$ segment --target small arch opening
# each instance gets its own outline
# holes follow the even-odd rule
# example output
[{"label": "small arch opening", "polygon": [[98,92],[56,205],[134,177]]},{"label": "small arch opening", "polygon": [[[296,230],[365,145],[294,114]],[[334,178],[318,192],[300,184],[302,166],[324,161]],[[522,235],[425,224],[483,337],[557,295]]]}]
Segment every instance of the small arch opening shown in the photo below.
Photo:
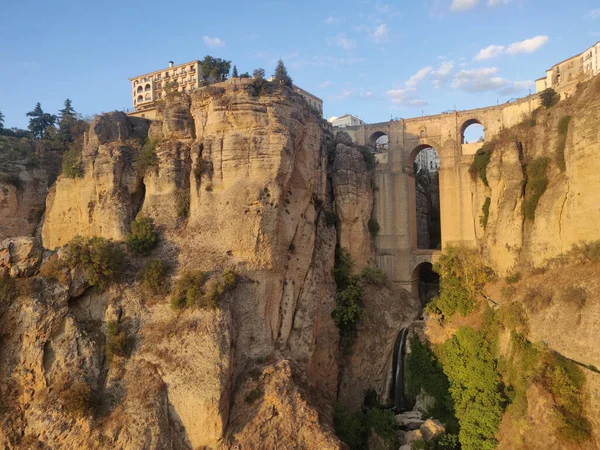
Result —
[{"label": "small arch opening", "polygon": [[433,269],[433,265],[428,262],[424,262],[416,266],[413,272],[413,279],[416,284],[416,289],[413,289],[413,293],[419,300],[423,308],[435,297],[439,295],[439,275]]},{"label": "small arch opening", "polygon": [[373,147],[379,151],[383,151],[388,149],[389,139],[387,135],[383,132],[378,131],[373,133],[369,138],[367,142],[369,146]]},{"label": "small arch opening", "polygon": [[146,101],[151,100],[151,98],[150,94],[146,94],[145,99]]},{"label": "small arch opening", "polygon": [[144,99],[142,95],[138,95],[137,100],[138,103],[143,102]]},{"label": "small arch opening", "polygon": [[143,92],[143,88],[140,84],[140,86],[138,86],[137,91],[137,93],[139,93]]},{"label": "small arch opening", "polygon": [[466,121],[461,128],[461,144],[476,143],[483,143],[485,138],[485,131],[483,125],[476,119],[471,119]]},{"label": "small arch opening", "polygon": [[145,89],[146,93],[147,92],[151,90],[151,86],[150,84],[146,84]]}]

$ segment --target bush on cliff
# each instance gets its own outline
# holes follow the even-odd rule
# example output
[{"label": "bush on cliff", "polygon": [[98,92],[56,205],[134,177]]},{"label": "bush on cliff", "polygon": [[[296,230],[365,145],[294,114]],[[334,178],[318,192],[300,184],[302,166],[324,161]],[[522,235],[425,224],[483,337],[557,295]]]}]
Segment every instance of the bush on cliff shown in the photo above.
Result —
[{"label": "bush on cliff", "polygon": [[168,280],[168,268],[167,264],[160,260],[151,260],[146,263],[141,272],[141,284],[144,289],[145,290],[155,295],[165,294],[169,291]]},{"label": "bush on cliff", "polygon": [[87,277],[90,285],[102,288],[108,283],[116,280],[120,273],[123,266],[124,258],[124,253],[118,245],[106,239],[99,237],[94,237],[90,239],[85,239],[79,236],[72,239],[68,245],[66,260],[66,265],[71,269],[78,267],[82,269]]},{"label": "bush on cliff", "polygon": [[74,146],[64,152],[63,156],[62,165],[62,175],[65,177],[74,179],[83,177],[84,173],[83,166],[81,158],[81,151]]},{"label": "bush on cliff", "polygon": [[375,238],[379,232],[380,228],[380,226],[377,220],[373,218],[370,218],[368,222],[368,228],[372,238]]},{"label": "bush on cliff", "polygon": [[139,217],[131,223],[131,232],[127,235],[126,240],[128,247],[133,253],[141,255],[148,255],[156,246],[158,242],[158,235],[155,230],[154,224],[152,219],[147,217]]},{"label": "bush on cliff", "polygon": [[489,186],[487,176],[487,168],[491,159],[492,148],[485,145],[478,150],[475,155],[472,163],[469,169],[470,176],[474,179],[478,176],[486,186]]},{"label": "bush on cliff", "polygon": [[358,149],[359,151],[362,155],[366,165],[367,169],[370,170],[374,169],[377,163],[377,161],[374,155],[371,151],[371,149],[367,146],[359,146]]},{"label": "bush on cliff", "polygon": [[366,266],[361,272],[360,277],[362,281],[368,284],[377,285],[384,285],[387,278],[384,272],[379,268],[375,266]]},{"label": "bush on cliff", "polygon": [[482,214],[480,217],[480,224],[484,229],[484,231],[487,227],[489,216],[489,212],[491,204],[491,199],[490,197],[486,197],[485,201],[482,207]]},{"label": "bush on cliff", "polygon": [[535,212],[539,201],[541,197],[546,190],[548,182],[547,173],[547,169],[549,162],[548,158],[543,157],[535,159],[526,165],[526,179],[525,194],[523,202],[523,212],[526,219],[533,221],[535,217]]},{"label": "bush on cliff", "polygon": [[157,140],[147,139],[143,144],[141,149],[135,154],[134,168],[139,176],[144,176],[148,168],[149,167],[156,164],[157,160],[156,152],[156,148],[158,144]]},{"label": "bush on cliff", "polygon": [[559,96],[554,89],[550,88],[545,89],[540,95],[541,101],[542,106],[546,108],[547,109],[549,108],[558,102],[560,98]]},{"label": "bush on cliff", "polygon": [[394,413],[390,410],[386,410],[375,408],[370,409],[365,413],[361,411],[352,412],[343,404],[337,403],[334,408],[334,424],[336,433],[339,438],[348,445],[351,450],[367,450],[369,437],[372,431],[380,436],[389,446],[388,448],[398,448],[397,427]]},{"label": "bush on cliff", "polygon": [[567,115],[561,118],[558,125],[558,129],[559,135],[557,143],[556,158],[557,164],[561,171],[565,172],[566,168],[565,151],[567,137],[569,126],[571,120],[571,116]]},{"label": "bush on cliff", "polygon": [[238,274],[232,269],[225,269],[220,278],[212,278],[208,280],[205,273],[198,271],[192,271],[184,272],[182,276],[176,281],[171,298],[171,307],[174,309],[182,309],[186,307],[198,307],[202,309],[217,309],[224,293],[233,289],[237,284]]}]

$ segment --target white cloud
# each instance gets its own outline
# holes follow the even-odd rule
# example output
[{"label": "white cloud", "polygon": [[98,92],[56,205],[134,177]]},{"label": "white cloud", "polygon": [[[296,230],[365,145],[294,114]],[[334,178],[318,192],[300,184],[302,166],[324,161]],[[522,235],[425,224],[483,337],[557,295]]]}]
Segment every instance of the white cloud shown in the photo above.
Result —
[{"label": "white cloud", "polygon": [[426,67],[422,69],[421,69],[416,73],[409,78],[409,79],[405,84],[407,88],[415,88],[420,81],[421,81],[428,75],[433,71],[432,67]]},{"label": "white cloud", "polygon": [[334,24],[339,22],[339,18],[333,17],[331,17],[331,16],[324,20],[324,23],[329,25]]},{"label": "white cloud", "polygon": [[497,90],[505,87],[510,84],[510,81],[500,77],[496,76],[498,69],[494,67],[490,68],[483,68],[468,70],[462,70],[456,75],[452,84],[452,88],[468,92],[482,92],[492,90]]},{"label": "white cloud", "polygon": [[504,52],[506,48],[502,45],[491,45],[479,51],[475,58],[475,60],[481,61],[493,58],[498,56]]},{"label": "white cloud", "polygon": [[330,44],[333,44],[343,48],[346,50],[349,50],[355,47],[356,47],[356,41],[346,37],[345,35],[341,34],[333,38],[329,39]]},{"label": "white cloud", "polygon": [[600,9],[595,9],[590,11],[589,11],[586,16],[587,18],[596,19],[600,19]]},{"label": "white cloud", "polygon": [[381,24],[376,27],[371,36],[371,37],[376,43],[380,43],[385,41],[388,39],[389,35],[389,29],[387,25],[385,24]]},{"label": "white cloud", "polygon": [[525,89],[529,89],[535,87],[535,82],[531,80],[525,80],[523,81],[518,81],[514,82],[514,86],[515,88],[524,90]]},{"label": "white cloud", "polygon": [[413,91],[412,89],[394,89],[386,91],[386,95],[391,99],[392,103],[397,104],[405,104],[407,101],[407,96],[408,92]]},{"label": "white cloud", "polygon": [[342,89],[338,95],[333,96],[329,97],[334,100],[345,100],[349,98],[354,94],[355,90],[353,89]]},{"label": "white cloud", "polygon": [[453,61],[443,61],[438,68],[438,69],[432,72],[432,76],[434,77],[433,86],[437,89],[443,86],[449,79],[453,70],[455,65]]},{"label": "white cloud", "polygon": [[324,88],[330,87],[333,83],[331,80],[329,80],[322,82],[319,86],[319,87]]},{"label": "white cloud", "polygon": [[373,96],[373,92],[371,91],[367,91],[361,90],[360,94],[359,92],[359,97],[363,98],[364,99],[368,99],[372,97]]},{"label": "white cloud", "polygon": [[479,2],[479,0],[453,0],[451,7],[451,11],[462,11],[470,9],[476,6]]},{"label": "white cloud", "polygon": [[540,35],[520,42],[516,42],[510,45],[507,50],[508,54],[527,53],[532,53],[540,48],[548,42],[548,36],[542,36]]},{"label": "white cloud", "polygon": [[507,4],[509,0],[489,0],[488,2],[488,6],[493,7],[503,4]]},{"label": "white cloud", "polygon": [[217,37],[212,37],[204,36],[203,39],[205,44],[209,47],[221,47],[225,46],[225,42],[219,38]]},{"label": "white cloud", "polygon": [[418,99],[412,99],[414,100],[409,100],[408,104],[411,106],[424,106],[429,104],[426,100]]}]

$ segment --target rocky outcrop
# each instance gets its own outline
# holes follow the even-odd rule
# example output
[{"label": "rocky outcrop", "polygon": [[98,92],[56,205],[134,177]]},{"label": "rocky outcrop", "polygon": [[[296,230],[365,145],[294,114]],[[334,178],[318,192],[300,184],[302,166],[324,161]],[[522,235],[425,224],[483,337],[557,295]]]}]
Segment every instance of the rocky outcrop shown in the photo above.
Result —
[{"label": "rocky outcrop", "polygon": [[32,237],[18,237],[6,239],[0,243],[0,276],[9,276],[13,278],[20,277],[25,277],[33,275],[41,259],[42,253],[41,247],[37,239]]},{"label": "rocky outcrop", "polygon": [[[505,274],[518,265],[542,265],[545,261],[569,250],[582,241],[594,240],[598,237],[596,225],[600,219],[600,211],[597,207],[597,188],[600,184],[600,173],[597,169],[595,156],[600,150],[600,132],[597,126],[597,113],[600,109],[600,78],[596,78],[582,86],[575,95],[549,109],[540,109],[536,112],[534,122],[527,121],[500,135],[498,139],[490,144],[493,149],[490,162],[487,169],[488,188],[479,180],[473,183],[472,192],[475,199],[474,223],[478,224],[486,197],[491,198],[487,228],[478,225],[478,239],[486,254],[500,273]],[[534,220],[524,219],[522,208],[526,165],[539,158],[548,158],[547,178],[548,184],[537,205]],[[559,121],[569,115],[568,133],[563,137],[559,128]],[[563,138],[565,170],[560,169],[558,149]]]},{"label": "rocky outcrop", "polygon": [[359,270],[367,265],[372,258],[372,247],[368,224],[373,208],[373,175],[368,169],[364,158],[360,151],[354,146],[349,145],[351,141],[345,133],[339,131],[336,137],[335,158],[332,170],[332,184],[334,192],[336,213],[339,219],[338,225],[339,235],[339,245],[348,250],[355,263],[355,270]]}]

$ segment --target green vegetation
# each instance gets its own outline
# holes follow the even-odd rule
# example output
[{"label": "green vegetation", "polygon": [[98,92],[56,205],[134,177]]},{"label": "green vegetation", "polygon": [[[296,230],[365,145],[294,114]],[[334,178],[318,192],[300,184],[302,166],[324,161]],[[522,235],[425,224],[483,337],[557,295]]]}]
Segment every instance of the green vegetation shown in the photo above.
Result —
[{"label": "green vegetation", "polygon": [[362,155],[366,165],[367,169],[370,170],[374,169],[377,163],[376,159],[369,146],[359,146],[358,149],[359,151]]},{"label": "green vegetation", "polygon": [[367,450],[367,445],[369,436],[372,431],[376,433],[388,443],[393,448],[397,448],[398,444],[395,417],[392,411],[375,408],[369,410],[365,413],[358,411],[353,413],[346,407],[340,403],[336,403],[334,410],[334,422],[336,433],[341,440],[348,444],[351,450]]},{"label": "green vegetation", "polygon": [[547,109],[549,108],[558,102],[560,98],[559,96],[554,89],[550,88],[545,89],[540,95],[541,101],[542,106],[546,108]]},{"label": "green vegetation", "polygon": [[369,232],[372,238],[376,237],[380,229],[380,225],[379,224],[375,218],[370,218],[368,222],[368,226]]},{"label": "green vegetation", "polygon": [[475,155],[472,163],[469,169],[471,176],[474,180],[478,176],[486,186],[489,186],[487,178],[487,168],[491,159],[492,148],[485,145],[478,150]]},{"label": "green vegetation", "polygon": [[506,276],[505,279],[506,283],[510,284],[514,284],[519,282],[521,278],[521,273],[519,272],[515,272]]},{"label": "green vegetation", "polygon": [[490,278],[492,274],[491,270],[485,266],[478,254],[475,250],[450,245],[434,266],[434,270],[440,275],[440,295],[427,305],[426,310],[431,313],[437,313],[447,317],[451,316],[457,312],[464,316],[469,314],[473,309],[479,291]]},{"label": "green vegetation", "polygon": [[238,70],[236,65],[233,66],[232,74],[232,78],[239,78]]},{"label": "green vegetation", "polygon": [[527,311],[521,302],[510,302],[502,305],[496,313],[497,320],[502,327],[525,335],[529,332],[529,327]]},{"label": "green vegetation", "polygon": [[433,351],[416,337],[411,340],[410,346],[411,350],[406,359],[407,377],[406,390],[407,394],[414,396],[418,395],[422,390],[435,399],[433,407],[429,410],[424,412],[426,416],[437,418],[446,425],[446,429],[456,431],[458,428],[458,423],[454,413],[454,403],[449,391],[449,381],[442,368]]},{"label": "green vegetation", "polygon": [[274,82],[278,83],[291,88],[293,84],[291,78],[288,74],[287,70],[284,65],[283,60],[279,59],[273,76]]},{"label": "green vegetation", "polygon": [[219,279],[213,278],[208,280],[205,273],[198,271],[192,271],[184,272],[181,277],[177,280],[174,286],[170,302],[173,309],[182,309],[186,307],[198,307],[202,309],[215,309],[219,307],[221,298],[224,293],[235,288],[238,277],[236,272],[232,269],[225,269]]},{"label": "green vegetation", "polygon": [[491,203],[491,199],[490,197],[486,197],[485,201],[482,207],[482,214],[480,217],[480,223],[484,230],[487,228],[488,221],[489,215],[489,211]]},{"label": "green vegetation", "polygon": [[33,110],[25,114],[30,118],[28,127],[35,139],[47,139],[50,137],[49,130],[54,128],[57,118],[55,115],[44,113],[39,102],[38,102]]},{"label": "green vegetation", "polygon": [[128,248],[134,253],[140,255],[149,255],[156,246],[158,242],[158,235],[155,230],[154,224],[152,219],[147,217],[139,217],[131,223],[131,232],[127,235],[126,240]]},{"label": "green vegetation", "polygon": [[366,266],[361,272],[360,277],[362,281],[368,284],[377,285],[385,285],[387,278],[385,274],[381,269],[376,266]]},{"label": "green vegetation", "polygon": [[64,152],[63,156],[62,165],[62,175],[68,178],[79,178],[83,177],[84,173],[83,164],[81,158],[81,152],[77,147],[73,147]]},{"label": "green vegetation", "polygon": [[339,221],[339,219],[338,215],[334,211],[326,210],[325,213],[325,222],[328,227],[336,227]]},{"label": "green vegetation", "polygon": [[461,448],[458,435],[454,434],[445,434],[445,433],[427,442],[422,440],[413,441],[411,445],[411,450],[460,450]]},{"label": "green vegetation", "polygon": [[176,193],[176,210],[177,216],[181,218],[185,218],[189,216],[190,206],[190,189],[179,189]]},{"label": "green vegetation", "polygon": [[106,337],[105,354],[108,361],[111,362],[115,354],[116,355],[122,357],[128,357],[132,348],[132,340],[127,335],[122,325],[113,320],[106,323]]},{"label": "green vegetation", "polygon": [[213,78],[217,82],[226,81],[231,68],[231,61],[227,61],[219,58],[215,58],[209,55],[207,55],[200,63],[203,78],[206,82],[209,78]]},{"label": "green vegetation", "polygon": [[0,111],[0,130],[3,130],[4,128],[4,124],[5,118],[4,114]]},{"label": "green vegetation", "polygon": [[495,350],[484,332],[479,332],[467,327],[461,327],[453,337],[442,345],[442,356],[444,367],[444,371],[450,383],[450,392],[454,401],[456,414],[460,422],[459,438],[463,449],[468,450],[493,450],[497,444],[495,437],[504,411],[504,402],[501,392],[501,382],[494,357]]},{"label": "green vegetation", "polygon": [[144,176],[148,168],[149,167],[154,165],[157,163],[156,148],[159,141],[149,139],[144,142],[141,149],[136,153],[134,162],[133,164],[134,168],[139,176]]},{"label": "green vegetation", "polygon": [[155,295],[165,294],[169,291],[168,278],[168,274],[169,268],[167,264],[160,260],[151,260],[146,263],[141,272],[141,284],[144,290]]},{"label": "green vegetation", "polygon": [[571,121],[572,117],[568,115],[564,115],[560,120],[558,126],[559,137],[557,142],[556,157],[557,164],[561,171],[566,171],[565,149],[570,120]]},{"label": "green vegetation", "polygon": [[72,239],[68,245],[66,260],[66,265],[71,269],[78,267],[83,270],[91,286],[98,286],[101,290],[106,284],[116,280],[122,269],[124,260],[124,253],[118,245],[106,239],[99,237],[94,237],[90,239],[85,239],[79,236]]},{"label": "green vegetation", "polygon": [[65,271],[65,266],[59,258],[57,254],[52,254],[42,265],[39,270],[40,275],[48,279],[56,281],[64,285],[68,284],[69,279]]},{"label": "green vegetation", "polygon": [[253,80],[246,88],[249,94],[253,96],[258,97],[262,95],[266,95],[270,94],[273,90],[273,84],[265,79],[265,73],[264,69],[260,68],[253,71]]},{"label": "green vegetation", "polygon": [[245,402],[249,404],[252,404],[258,400],[264,397],[264,391],[260,388],[258,387],[254,389],[245,397]]},{"label": "green vegetation", "polygon": [[331,314],[340,332],[340,343],[344,351],[349,351],[352,347],[356,334],[356,328],[357,324],[365,315],[362,301],[363,289],[359,282],[358,277],[351,275],[353,263],[352,259],[349,254],[345,249],[338,247],[336,253],[334,271],[334,278],[337,286],[336,293],[336,306]]},{"label": "green vegetation", "polygon": [[559,288],[557,295],[558,300],[564,303],[569,304],[573,306],[579,311],[584,307],[587,301],[587,291],[584,287],[569,285]]},{"label": "green vegetation", "polygon": [[523,204],[523,211],[526,219],[533,221],[535,217],[535,213],[539,200],[547,188],[548,180],[546,171],[549,163],[549,159],[544,157],[535,159],[526,165],[526,179],[525,194]]}]

